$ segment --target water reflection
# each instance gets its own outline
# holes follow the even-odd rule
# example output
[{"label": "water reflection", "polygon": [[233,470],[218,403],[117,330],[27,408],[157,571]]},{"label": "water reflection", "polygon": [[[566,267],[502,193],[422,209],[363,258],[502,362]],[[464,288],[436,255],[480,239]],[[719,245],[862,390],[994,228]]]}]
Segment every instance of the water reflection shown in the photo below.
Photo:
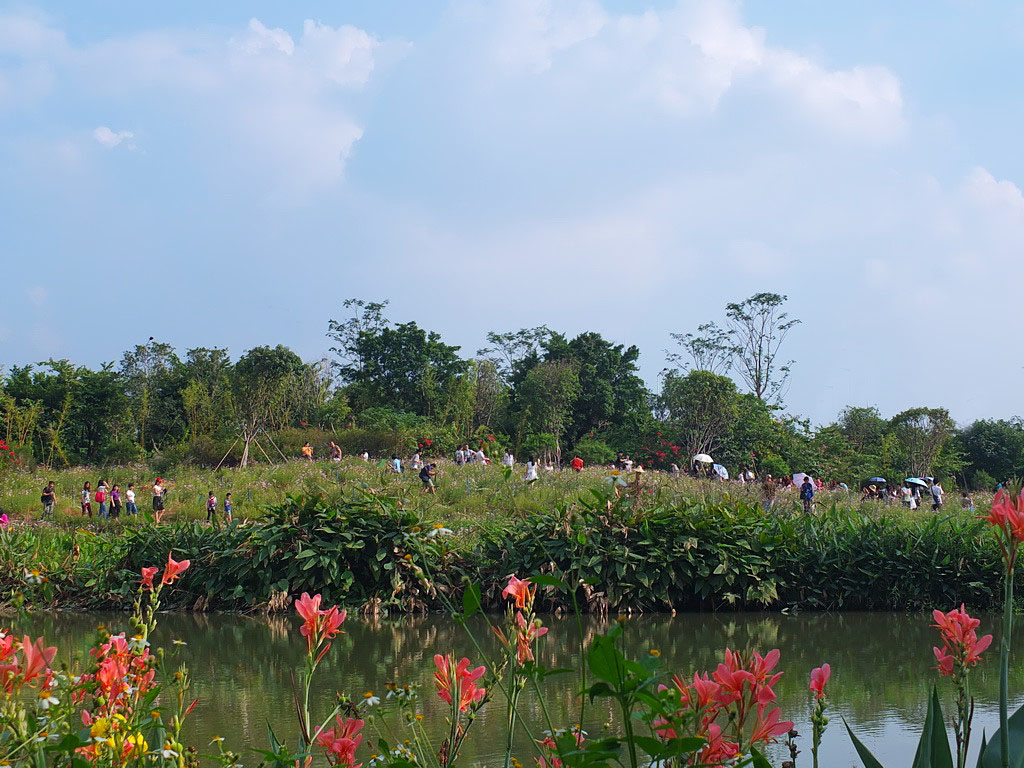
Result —
[{"label": "water reflection", "polygon": [[[909,763],[915,747],[914,731],[923,720],[924,692],[938,680],[931,651],[937,637],[928,616],[880,613],[784,616],[745,613],[724,615],[643,616],[629,621],[626,633],[627,645],[636,656],[657,648],[667,673],[713,669],[725,647],[782,651],[781,667],[787,671],[777,688],[783,712],[807,736],[807,677],[811,668],[827,661],[832,665],[831,697],[837,714],[844,716],[885,764]],[[189,665],[200,702],[190,720],[190,738],[203,745],[215,736],[224,736],[230,745],[265,746],[267,722],[295,744],[290,675],[301,668],[305,646],[292,618],[256,618],[216,615],[163,615],[154,642]],[[441,723],[444,710],[430,688],[433,654],[451,651],[485,662],[463,630],[442,616],[373,621],[351,618],[320,669],[318,711],[329,710],[335,689],[359,696],[368,689],[381,694],[388,682],[423,684],[426,720]],[[60,648],[60,659],[70,661],[87,648],[98,623],[112,628],[126,626],[125,617],[96,614],[61,614],[33,617],[25,631],[44,634]],[[542,641],[538,660],[550,667],[576,667],[579,656],[579,633],[575,619],[547,617],[552,632]],[[977,668],[972,686],[977,698],[976,732],[995,730],[998,675],[995,651]],[[493,764],[505,716],[497,699],[485,711],[464,756]],[[562,724],[578,721],[578,678],[566,674],[547,681],[549,707]],[[826,765],[855,765],[857,760],[838,717],[834,717],[823,748]],[[584,725],[594,734],[613,716],[607,707],[588,707]],[[475,623],[474,633],[486,653],[495,653],[496,643],[482,622]],[[523,699],[527,717],[541,730],[542,714],[535,698],[528,694]],[[608,623],[588,618],[582,623],[585,642]],[[1022,691],[1024,661],[1011,671],[1011,692]],[[1023,659],[1024,640],[1018,632],[1013,657]],[[996,632],[996,617],[983,617],[983,630]],[[518,747],[522,760],[532,755],[525,738]],[[939,682],[947,706],[952,706],[948,688]],[[172,639],[186,640],[187,647],[173,648]]]}]

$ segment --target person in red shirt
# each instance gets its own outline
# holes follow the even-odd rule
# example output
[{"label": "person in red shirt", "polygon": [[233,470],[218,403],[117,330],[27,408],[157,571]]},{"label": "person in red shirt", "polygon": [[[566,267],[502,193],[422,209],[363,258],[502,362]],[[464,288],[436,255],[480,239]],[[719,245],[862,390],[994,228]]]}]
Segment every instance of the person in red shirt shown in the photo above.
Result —
[{"label": "person in red shirt", "polygon": [[579,456],[575,456],[570,463],[570,465],[574,471],[579,472],[581,471],[584,465],[583,461]]}]

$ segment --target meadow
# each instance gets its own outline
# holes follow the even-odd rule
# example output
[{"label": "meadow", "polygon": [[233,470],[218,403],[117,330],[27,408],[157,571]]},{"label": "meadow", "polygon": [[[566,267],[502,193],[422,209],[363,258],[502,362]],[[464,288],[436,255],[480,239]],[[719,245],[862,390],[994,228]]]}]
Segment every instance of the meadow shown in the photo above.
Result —
[{"label": "meadow", "polygon": [[[750,608],[912,610],[937,602],[995,606],[999,551],[978,515],[953,505],[936,513],[859,500],[859,495],[841,491],[819,493],[814,514],[804,514],[794,491],[782,492],[771,512],[762,507],[759,487],[648,473],[637,483],[603,469],[543,474],[537,482],[526,484],[520,472],[494,466],[441,466],[436,495],[423,494],[415,473],[395,474],[383,466],[350,459],[340,463],[300,463],[211,471],[186,468],[166,478],[170,488],[166,514],[156,521],[148,510],[150,471],[142,467],[76,469],[50,476],[27,472],[6,474],[0,504],[11,522],[0,538],[0,589],[6,599],[53,607],[126,608],[140,567],[168,551],[194,562],[177,593],[177,609],[267,611],[305,590],[317,589],[336,602],[376,612],[434,611],[459,600],[470,583],[499,583],[509,572],[551,573],[579,588],[537,598],[547,610],[626,611],[731,610]],[[87,478],[95,485],[100,479],[137,486],[142,514],[108,521],[80,517],[76,493]],[[233,523],[206,524],[205,498],[210,489],[221,499],[230,491],[236,504]],[[58,502],[55,519],[42,521],[38,495],[47,479],[57,482]]]}]

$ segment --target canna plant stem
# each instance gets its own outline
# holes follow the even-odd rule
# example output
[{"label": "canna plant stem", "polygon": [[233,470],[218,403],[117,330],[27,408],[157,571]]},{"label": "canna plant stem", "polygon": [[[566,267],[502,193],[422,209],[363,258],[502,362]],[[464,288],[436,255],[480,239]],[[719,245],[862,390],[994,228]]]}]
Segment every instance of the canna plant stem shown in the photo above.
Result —
[{"label": "canna plant stem", "polygon": [[1000,645],[1000,699],[999,706],[1000,728],[1000,744],[1001,764],[1002,768],[1008,768],[1009,764],[1008,693],[1008,677],[1010,642],[1012,631],[1014,603],[1013,597],[1014,568],[1012,562],[1007,569],[1005,587],[1003,629]]}]

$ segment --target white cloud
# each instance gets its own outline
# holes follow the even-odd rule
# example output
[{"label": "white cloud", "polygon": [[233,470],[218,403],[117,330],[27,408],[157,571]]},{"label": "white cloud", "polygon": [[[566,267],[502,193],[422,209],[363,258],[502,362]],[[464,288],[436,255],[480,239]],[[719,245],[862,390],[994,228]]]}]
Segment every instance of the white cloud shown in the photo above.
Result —
[{"label": "white cloud", "polygon": [[[349,24],[335,27],[307,20],[298,38],[253,18],[244,30],[222,36],[206,31],[146,31],[80,46],[67,45],[62,31],[36,19],[3,16],[0,20],[0,52],[9,52],[15,65],[0,68],[0,104],[18,95],[7,95],[11,74],[23,70],[53,72],[53,86],[33,88],[35,99],[57,88],[73,89],[99,104],[119,108],[130,102],[138,124],[145,127],[145,113],[180,123],[193,137],[176,144],[175,151],[195,152],[199,146],[211,156],[186,160],[200,167],[226,166],[234,178],[256,179],[257,187],[286,196],[305,195],[314,188],[336,182],[343,176],[345,163],[363,132],[352,95],[367,84],[375,68],[378,53],[385,50],[391,58],[404,52],[406,45],[382,41]],[[92,137],[105,147],[130,146],[134,132],[98,126]]]},{"label": "white cloud", "polygon": [[108,149],[112,149],[127,141],[126,146],[131,147],[132,145],[130,140],[134,138],[134,133],[126,130],[122,131],[114,131],[106,126],[100,126],[93,130],[93,136],[95,140]]},{"label": "white cloud", "polygon": [[765,30],[744,24],[736,4],[727,0],[681,0],[666,9],[614,15],[590,0],[508,0],[498,3],[479,2],[462,9],[458,35],[478,42],[466,49],[491,66],[480,69],[479,84],[484,90],[494,85],[493,78],[533,76],[532,88],[553,88],[560,96],[577,99],[580,93],[628,109],[655,109],[679,118],[714,113],[725,96],[739,86],[755,89],[811,122],[840,134],[874,141],[898,139],[905,127],[899,78],[883,66],[869,65],[834,70],[795,51],[768,43]]}]

